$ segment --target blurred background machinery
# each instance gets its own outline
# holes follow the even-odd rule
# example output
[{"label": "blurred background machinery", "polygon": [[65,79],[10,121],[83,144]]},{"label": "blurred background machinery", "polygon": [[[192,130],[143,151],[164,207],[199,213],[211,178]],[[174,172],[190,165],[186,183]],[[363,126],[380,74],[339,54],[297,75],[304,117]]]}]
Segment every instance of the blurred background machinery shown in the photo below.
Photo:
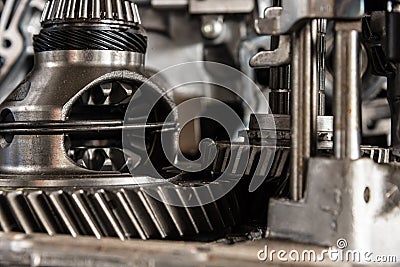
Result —
[{"label": "blurred background machinery", "polygon": [[[2,0],[0,6],[0,218],[4,257],[0,257],[2,263],[31,265],[38,256],[38,266],[48,266],[43,259],[54,260],[50,266],[63,266],[63,241],[88,249],[94,267],[101,256],[88,246],[86,238],[132,240],[128,247],[134,247],[138,238],[162,240],[161,250],[152,258],[173,266],[177,263],[164,254],[176,250],[174,240],[183,240],[188,248],[198,241],[206,242],[193,254],[201,257],[203,248],[216,257],[216,264],[226,264],[222,251],[228,243],[239,264],[254,242],[272,242],[277,239],[321,246],[334,246],[339,238],[346,238],[350,248],[398,256],[400,212],[398,157],[400,144],[400,124],[398,66],[400,59],[398,30],[400,26],[400,1],[346,0],[317,1],[303,0],[21,0]],[[151,76],[172,66],[193,61],[208,61],[220,63],[238,70],[251,79],[215,71],[203,63],[180,74],[186,77],[202,77],[210,81],[227,80],[241,88],[234,92],[211,83],[179,88],[170,93],[163,91],[176,82],[173,76],[160,76],[156,83],[148,82]],[[216,108],[211,101],[201,101],[191,109],[180,109],[179,104],[194,98],[203,96],[221,101],[233,109],[247,127],[245,131],[238,126],[237,138],[231,141],[225,128],[214,121],[195,116]],[[221,198],[215,198],[216,191],[207,191],[210,203],[193,207],[186,203],[197,197],[195,188],[210,184],[219,185],[218,178],[224,174],[237,179],[237,165],[244,170],[236,187]],[[183,157],[195,161],[202,156],[216,154],[197,172],[182,171],[170,163],[161,143],[163,133],[174,151],[180,149]],[[146,97],[160,97],[147,119],[133,118],[128,124],[124,123],[129,104],[137,95],[141,96],[134,109],[139,112],[146,107]],[[134,141],[138,131],[145,131],[144,147],[138,140],[123,148],[123,131],[128,131]],[[140,263],[128,255],[119,264],[149,264],[148,250],[154,243],[138,251],[147,259]],[[151,163],[164,178],[155,180],[142,169]],[[268,100],[269,107],[250,89],[252,80]],[[184,262],[186,266],[197,266],[203,262],[198,259]],[[119,243],[113,243],[113,248],[106,246],[108,260]],[[168,199],[179,199],[181,206],[168,205]],[[54,253],[48,256],[46,242],[54,245]],[[84,264],[80,254],[70,266]],[[212,139],[211,143],[201,151],[203,139]],[[172,114],[175,123],[167,122],[168,113]],[[147,193],[152,192],[164,201],[155,199]],[[254,187],[254,179],[261,179],[262,183]],[[65,235],[78,239],[68,242]],[[236,167],[229,168],[232,158]],[[208,243],[218,240],[222,245]],[[13,257],[21,251],[23,256]]]}]

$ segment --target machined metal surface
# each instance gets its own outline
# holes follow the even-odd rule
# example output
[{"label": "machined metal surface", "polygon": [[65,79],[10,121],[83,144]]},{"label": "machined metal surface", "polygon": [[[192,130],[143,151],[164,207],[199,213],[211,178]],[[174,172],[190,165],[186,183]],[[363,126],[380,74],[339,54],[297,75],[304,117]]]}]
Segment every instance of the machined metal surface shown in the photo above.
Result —
[{"label": "machined metal surface", "polygon": [[335,118],[334,135],[334,146],[335,156],[339,159],[345,158],[354,160],[360,158],[361,132],[361,103],[360,88],[361,82],[360,69],[358,57],[360,49],[360,42],[359,38],[360,26],[360,22],[337,22],[336,26],[335,47],[335,76],[334,101],[334,114]]}]

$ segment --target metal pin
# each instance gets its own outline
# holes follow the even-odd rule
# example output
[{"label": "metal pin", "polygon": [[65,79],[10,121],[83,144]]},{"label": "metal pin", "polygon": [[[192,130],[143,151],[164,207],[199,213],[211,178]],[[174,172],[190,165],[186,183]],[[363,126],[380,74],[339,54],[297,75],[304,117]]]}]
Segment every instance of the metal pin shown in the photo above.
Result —
[{"label": "metal pin", "polygon": [[113,19],[113,12],[112,1],[110,0],[106,0],[106,17],[109,19]]},{"label": "metal pin", "polygon": [[122,3],[122,0],[118,0],[116,1],[117,5],[118,18],[119,20],[123,20],[124,18]]},{"label": "metal pin", "polygon": [[129,1],[125,1],[124,5],[125,4],[126,11],[127,21],[133,21],[133,15]]},{"label": "metal pin", "polygon": [[361,115],[361,102],[360,89],[361,83],[360,74],[359,59],[360,43],[359,32],[361,32],[361,22],[337,22],[335,26],[335,65],[334,72],[335,76],[334,91],[334,104],[333,106],[335,123],[334,126],[334,152],[337,159],[346,159],[355,160],[360,158],[361,154],[360,148],[361,138],[360,127]]}]

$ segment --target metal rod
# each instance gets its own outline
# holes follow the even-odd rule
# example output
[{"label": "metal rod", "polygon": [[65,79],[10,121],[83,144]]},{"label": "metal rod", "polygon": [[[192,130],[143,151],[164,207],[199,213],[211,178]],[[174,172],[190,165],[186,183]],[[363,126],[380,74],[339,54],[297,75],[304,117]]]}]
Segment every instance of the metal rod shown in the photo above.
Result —
[{"label": "metal rod", "polygon": [[[313,90],[315,81],[312,83],[313,77],[313,58],[312,35],[312,31],[311,22],[304,27],[302,32],[303,52],[303,60],[301,61],[303,64],[302,79],[303,85],[301,91],[303,95],[302,102],[302,112],[300,112],[303,122],[303,127],[302,140],[301,138],[303,148],[302,155],[301,163],[302,167],[302,173],[304,176],[305,162],[306,159],[310,158],[313,145],[313,130],[312,130],[314,122],[313,113]],[[316,117],[315,115],[315,126],[316,124]]]},{"label": "metal rod", "polygon": [[335,51],[334,74],[335,78],[334,83],[334,153],[336,158],[341,159],[349,159],[354,160],[360,158],[361,153],[360,149],[361,139],[361,119],[360,88],[361,84],[359,60],[360,44],[359,34],[361,31],[361,21],[354,22],[337,22],[335,26]]},{"label": "metal rod", "polygon": [[327,19],[318,19],[317,22],[318,33],[317,34],[317,52],[318,50],[317,57],[319,77],[319,105],[318,115],[324,116],[326,112],[325,106],[326,108],[325,99],[325,90],[326,86],[325,82],[326,58],[326,43],[327,23]]},{"label": "metal rod", "polygon": [[291,184],[290,188],[291,198],[296,201],[303,199],[307,163],[309,159],[317,154],[317,121],[320,107],[320,95],[322,71],[321,64],[322,53],[320,49],[320,25],[318,20],[312,20],[304,26],[300,32],[293,35],[292,52],[292,61],[291,65],[292,71],[292,80],[291,123],[292,127],[291,146]]},{"label": "metal rod", "polygon": [[34,134],[38,135],[43,134],[60,134],[64,133],[87,132],[94,132],[113,131],[128,130],[151,129],[161,129],[164,131],[176,130],[178,128],[178,124],[174,122],[158,123],[152,123],[126,124],[122,121],[99,121],[95,122],[79,121],[74,121],[70,122],[38,122],[34,123],[26,122],[17,122],[0,124],[0,134],[6,134],[25,135]]},{"label": "metal rod", "polygon": [[299,143],[300,141],[299,139],[301,131],[300,127],[301,125],[298,114],[300,102],[300,91],[301,87],[300,76],[300,55],[302,52],[300,46],[299,37],[297,33],[293,33],[292,38],[292,62],[291,66],[292,70],[291,84],[292,86],[292,100],[290,103],[291,109],[290,113],[292,114],[291,119],[291,124],[292,128],[291,135],[291,149],[290,158],[291,156],[290,165],[290,195],[292,199],[296,201],[299,200],[299,180],[302,179],[299,175],[298,155],[300,155],[301,147]]}]

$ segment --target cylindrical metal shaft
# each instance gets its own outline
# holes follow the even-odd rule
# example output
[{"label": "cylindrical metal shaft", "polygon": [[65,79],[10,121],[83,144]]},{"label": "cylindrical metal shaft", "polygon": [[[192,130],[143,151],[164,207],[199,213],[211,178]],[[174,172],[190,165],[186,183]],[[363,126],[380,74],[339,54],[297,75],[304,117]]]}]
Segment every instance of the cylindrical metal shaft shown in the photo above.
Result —
[{"label": "cylindrical metal shaft", "polygon": [[323,25],[320,20],[312,20],[298,33],[293,34],[291,71],[292,75],[291,90],[292,88],[291,107],[292,132],[291,141],[291,171],[290,188],[291,198],[296,201],[300,200],[303,196],[305,182],[306,166],[309,158],[316,155],[317,149],[317,120],[318,116],[321,112],[322,101],[320,99],[321,92],[325,86],[322,72],[324,72],[325,52],[324,42],[325,42]]},{"label": "cylindrical metal shaft", "polygon": [[361,130],[361,116],[360,89],[361,83],[359,59],[360,45],[359,34],[361,30],[361,22],[337,22],[335,28],[334,78],[334,133],[334,153],[336,158],[341,159],[350,159],[354,160],[360,158]]}]

